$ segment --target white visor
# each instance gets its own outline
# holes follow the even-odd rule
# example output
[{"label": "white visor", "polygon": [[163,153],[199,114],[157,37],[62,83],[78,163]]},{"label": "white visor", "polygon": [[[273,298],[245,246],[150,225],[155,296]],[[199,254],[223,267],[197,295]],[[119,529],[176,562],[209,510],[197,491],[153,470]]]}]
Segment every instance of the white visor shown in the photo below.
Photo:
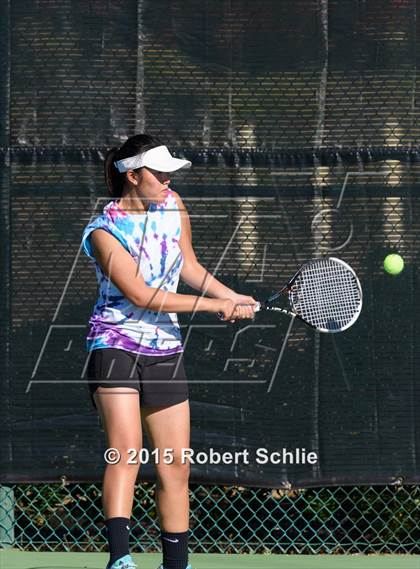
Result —
[{"label": "white visor", "polygon": [[124,159],[114,162],[115,165],[119,172],[124,172],[146,166],[158,171],[165,172],[172,172],[180,169],[184,167],[191,167],[191,162],[187,160],[174,158],[170,153],[166,146],[162,145],[151,149],[143,153]]}]

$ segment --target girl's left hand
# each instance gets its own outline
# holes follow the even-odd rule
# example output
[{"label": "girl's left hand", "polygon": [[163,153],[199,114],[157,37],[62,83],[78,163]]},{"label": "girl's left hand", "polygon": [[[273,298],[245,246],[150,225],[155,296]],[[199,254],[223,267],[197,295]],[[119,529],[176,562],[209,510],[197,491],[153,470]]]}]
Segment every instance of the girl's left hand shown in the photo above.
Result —
[{"label": "girl's left hand", "polygon": [[254,318],[255,313],[254,309],[258,302],[251,296],[239,294],[235,292],[228,297],[234,302],[236,306],[235,313],[235,317],[240,319],[247,318]]}]

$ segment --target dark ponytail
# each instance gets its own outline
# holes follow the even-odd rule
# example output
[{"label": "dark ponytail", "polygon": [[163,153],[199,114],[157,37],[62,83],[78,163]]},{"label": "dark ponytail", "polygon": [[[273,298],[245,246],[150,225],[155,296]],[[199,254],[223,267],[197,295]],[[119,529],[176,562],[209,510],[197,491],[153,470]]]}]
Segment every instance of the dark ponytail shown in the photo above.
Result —
[{"label": "dark ponytail", "polygon": [[[145,134],[139,134],[128,138],[120,148],[116,147],[111,148],[106,155],[104,163],[104,169],[105,181],[109,194],[115,198],[122,196],[123,191],[126,180],[126,172],[120,173],[113,162],[130,157],[164,144],[158,138]],[[141,169],[139,168],[132,171],[137,172]]]}]

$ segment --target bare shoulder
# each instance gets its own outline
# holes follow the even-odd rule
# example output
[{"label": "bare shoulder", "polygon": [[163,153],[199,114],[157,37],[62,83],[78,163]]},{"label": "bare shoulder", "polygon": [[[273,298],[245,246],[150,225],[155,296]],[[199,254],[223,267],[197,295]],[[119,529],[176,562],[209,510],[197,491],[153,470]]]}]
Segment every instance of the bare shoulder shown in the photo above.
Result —
[{"label": "bare shoulder", "polygon": [[102,246],[105,244],[114,243],[115,239],[108,231],[102,228],[97,228],[92,231],[90,236],[92,244],[96,245],[97,246]]},{"label": "bare shoulder", "polygon": [[181,222],[181,232],[180,243],[182,248],[184,242],[190,242],[192,238],[191,229],[191,223],[189,217],[188,212],[181,198],[177,192],[172,191],[175,198],[177,202],[178,208],[180,212]]},{"label": "bare shoulder", "polygon": [[104,257],[107,254],[114,252],[118,253],[125,249],[115,236],[105,229],[101,228],[97,228],[91,232],[90,237],[94,253],[96,258]]},{"label": "bare shoulder", "polygon": [[172,190],[171,190],[177,202],[178,208],[181,212],[187,212],[187,210],[180,196],[176,191]]}]

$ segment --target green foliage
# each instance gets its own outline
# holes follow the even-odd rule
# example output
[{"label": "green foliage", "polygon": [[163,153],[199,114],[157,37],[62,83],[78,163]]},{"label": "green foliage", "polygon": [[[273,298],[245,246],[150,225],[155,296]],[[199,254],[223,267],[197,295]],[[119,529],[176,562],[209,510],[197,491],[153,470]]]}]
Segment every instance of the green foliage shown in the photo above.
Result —
[{"label": "green foliage", "polygon": [[[191,514],[191,552],[198,553],[392,553],[418,553],[420,488],[416,486],[374,486],[297,489],[270,489],[235,486],[213,486],[191,485],[190,492]],[[66,484],[64,479],[63,484],[20,484],[13,487],[15,499],[15,547],[25,550],[54,551],[107,551],[100,487],[94,484]],[[154,498],[155,486],[152,482],[136,485],[131,523],[132,550],[152,552],[160,550],[159,524]],[[0,519],[9,514],[0,508]]]}]

